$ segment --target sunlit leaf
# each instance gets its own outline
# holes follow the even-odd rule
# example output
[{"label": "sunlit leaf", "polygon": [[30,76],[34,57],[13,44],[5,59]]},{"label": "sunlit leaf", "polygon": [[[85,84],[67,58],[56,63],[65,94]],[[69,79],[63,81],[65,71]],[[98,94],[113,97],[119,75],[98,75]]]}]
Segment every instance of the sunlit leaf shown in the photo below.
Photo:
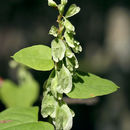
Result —
[{"label": "sunlit leaf", "polygon": [[7,106],[5,107],[28,107],[32,105],[33,105],[33,103],[37,100],[39,91],[39,87],[38,83],[34,80],[31,74],[27,71],[23,69],[20,72],[20,77],[22,78],[18,79],[21,81],[19,81],[19,85],[17,85],[11,81],[9,80],[5,80],[2,85],[0,89],[0,93],[2,102]]},{"label": "sunlit leaf", "polygon": [[57,7],[57,6],[56,2],[52,0],[48,0],[48,5],[52,7]]},{"label": "sunlit leaf", "polygon": [[44,95],[42,102],[42,106],[41,111],[42,116],[45,118],[49,116],[51,116],[53,119],[55,116],[56,110],[57,102],[54,98],[54,97],[48,94]]},{"label": "sunlit leaf", "polygon": [[62,14],[64,13],[64,7],[66,7],[62,4],[59,4],[58,7],[59,13]]},{"label": "sunlit leaf", "polygon": [[51,50],[48,46],[40,45],[33,45],[35,46],[25,48],[21,50],[14,54],[14,56],[12,56],[15,61],[19,63],[21,63],[27,66],[36,70],[45,71],[51,70],[54,66],[54,65],[51,54]]},{"label": "sunlit leaf", "polygon": [[55,62],[59,62],[58,61],[63,59],[64,57],[66,48],[64,43],[63,40],[59,39],[54,39],[51,44],[52,49],[52,53],[53,59]]},{"label": "sunlit leaf", "polygon": [[58,107],[57,109],[55,121],[56,129],[59,130],[61,129],[66,130],[70,130],[72,128],[72,124],[73,120],[72,122],[73,117],[72,113],[69,107],[65,104],[63,104],[63,105]]},{"label": "sunlit leaf", "polygon": [[71,74],[67,68],[63,65],[62,66],[62,67],[60,71],[59,70],[57,78],[58,80],[58,84],[57,91],[62,94],[63,93],[69,93],[71,91],[72,87],[72,78]]},{"label": "sunlit leaf", "polygon": [[69,0],[61,0],[61,3],[62,5],[66,5],[68,1]]},{"label": "sunlit leaf", "polygon": [[35,130],[39,130],[43,129],[48,130],[54,130],[54,127],[50,124],[46,122],[38,122],[38,107],[26,108],[21,108],[18,107],[14,108],[10,108],[0,113],[0,130],[32,130],[30,129]]},{"label": "sunlit leaf", "polygon": [[106,79],[101,78],[93,74],[89,73],[85,74],[86,73],[77,73],[77,77],[74,80],[74,84],[73,88],[74,87],[72,91],[68,94],[67,95],[71,98],[83,99],[92,98],[98,96],[106,95],[114,92],[118,89],[118,86],[111,81],[110,81]]},{"label": "sunlit leaf", "polygon": [[80,9],[79,7],[78,7],[74,4],[72,4],[69,8],[65,16],[67,18],[71,17],[78,13],[79,13]]}]

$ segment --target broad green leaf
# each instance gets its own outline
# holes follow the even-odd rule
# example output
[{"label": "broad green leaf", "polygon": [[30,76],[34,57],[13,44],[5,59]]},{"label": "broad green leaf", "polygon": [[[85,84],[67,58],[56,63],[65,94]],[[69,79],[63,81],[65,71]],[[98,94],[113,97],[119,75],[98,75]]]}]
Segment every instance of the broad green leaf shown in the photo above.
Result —
[{"label": "broad green leaf", "polygon": [[57,130],[62,130],[60,129],[65,130],[70,130],[72,127],[73,120],[73,116],[71,111],[69,107],[65,104],[64,104],[61,106],[57,107],[56,115],[55,122],[54,120],[55,124]]},{"label": "broad green leaf", "polygon": [[51,50],[48,46],[40,45],[33,45],[35,46],[25,48],[21,50],[14,54],[14,56],[12,56],[15,61],[19,63],[21,63],[27,66],[36,70],[42,71],[46,71],[51,70],[54,66],[54,65],[51,54]]},{"label": "broad green leaf", "polygon": [[29,129],[35,130],[39,130],[43,129],[48,130],[54,130],[54,127],[50,124],[46,122],[38,122],[38,107],[24,108],[16,107],[14,108],[10,108],[0,113],[0,130],[31,130]]},{"label": "broad green leaf", "polygon": [[49,34],[54,36],[55,37],[59,36],[58,35],[58,29],[54,26],[52,26],[49,32]]},{"label": "broad green leaf", "polygon": [[65,54],[66,48],[63,40],[59,39],[54,39],[51,44],[52,49],[52,53],[53,59],[55,62],[59,62],[58,61],[63,59]]},{"label": "broad green leaf", "polygon": [[69,93],[71,91],[72,87],[72,78],[71,74],[67,68],[63,65],[62,66],[62,67],[60,71],[58,72],[56,73],[58,73],[57,76],[58,84],[57,89],[58,93],[62,93],[60,94],[65,93]]},{"label": "broad green leaf", "polygon": [[82,73],[77,73],[77,76],[75,80],[74,81],[74,86],[73,90],[69,93],[67,95],[71,98],[83,99],[92,98],[98,96],[106,95],[114,92],[118,89],[118,86],[111,81],[106,79],[101,78],[93,74],[89,73],[88,74]]},{"label": "broad green leaf", "polygon": [[67,31],[67,32],[71,33],[69,32],[74,32],[75,31],[75,27],[73,26],[69,20],[65,19],[64,24],[65,27]]},{"label": "broad green leaf", "polygon": [[18,71],[19,72],[18,75],[19,85],[17,85],[11,81],[9,80],[5,80],[2,85],[0,89],[0,93],[2,102],[7,106],[5,107],[27,107],[33,105],[33,103],[37,100],[39,91],[39,87],[38,83],[34,80],[32,76],[25,68],[21,67],[20,67]]},{"label": "broad green leaf", "polygon": [[16,84],[9,80],[5,80],[1,88],[0,89],[0,93],[2,102],[7,106],[5,107],[13,107],[17,106],[26,107],[33,105],[33,104],[36,100],[38,96],[38,92],[39,88],[37,87],[39,87],[37,83],[34,81],[29,83],[25,83],[19,86],[16,85]]},{"label": "broad green leaf", "polygon": [[54,97],[49,94],[45,94],[47,95],[44,95],[44,97],[42,101],[42,105],[41,112],[42,116],[45,118],[49,116],[51,116],[53,119],[55,116],[56,110],[57,102]]},{"label": "broad green leaf", "polygon": [[79,13],[80,9],[79,7],[78,7],[74,4],[72,4],[69,8],[65,16],[67,18],[71,17],[78,13]]},{"label": "broad green leaf", "polygon": [[56,2],[52,0],[48,0],[48,5],[52,7],[57,7],[57,6]]},{"label": "broad green leaf", "polygon": [[70,46],[72,48],[76,47],[75,46],[74,43],[75,45],[74,41],[74,38],[72,33],[67,33],[69,32],[65,31],[64,36],[66,41],[69,47]]},{"label": "broad green leaf", "polygon": [[62,5],[66,5],[68,1],[69,0],[61,0],[61,3]]}]

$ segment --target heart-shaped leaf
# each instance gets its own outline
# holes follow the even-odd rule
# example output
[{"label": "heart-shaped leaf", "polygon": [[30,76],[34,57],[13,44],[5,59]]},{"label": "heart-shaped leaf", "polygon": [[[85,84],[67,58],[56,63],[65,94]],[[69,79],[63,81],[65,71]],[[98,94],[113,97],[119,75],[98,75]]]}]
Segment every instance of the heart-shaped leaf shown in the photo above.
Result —
[{"label": "heart-shaped leaf", "polygon": [[0,113],[0,130],[32,130],[30,129],[35,130],[54,130],[54,127],[50,124],[46,122],[38,122],[38,107],[25,108],[21,108],[17,107],[15,108],[10,108]]},{"label": "heart-shaped leaf", "polygon": [[51,50],[48,46],[40,45],[33,45],[35,46],[25,48],[21,50],[14,54],[14,56],[12,56],[15,61],[19,63],[21,63],[27,66],[36,70],[42,71],[46,71],[51,70],[54,66],[54,65],[51,54]]},{"label": "heart-shaped leaf", "polygon": [[82,73],[77,73],[77,76],[75,80],[74,78],[74,84],[73,88],[74,87],[72,91],[71,92],[67,94],[70,98],[85,99],[94,97],[99,96],[105,95],[115,92],[118,88],[118,86],[111,81],[110,81],[106,79],[101,78],[93,74],[89,73],[88,74]]},{"label": "heart-shaped leaf", "polygon": [[[33,78],[29,72],[22,69],[21,73],[19,74],[23,74],[20,76],[22,76],[22,80],[20,85],[18,87],[16,84],[9,80],[5,80],[2,85],[0,89],[0,93],[2,102],[7,106],[5,107],[13,107],[18,106],[27,107],[32,105],[36,100],[38,96],[39,86],[38,84]],[[24,81],[23,79],[24,77]]]}]

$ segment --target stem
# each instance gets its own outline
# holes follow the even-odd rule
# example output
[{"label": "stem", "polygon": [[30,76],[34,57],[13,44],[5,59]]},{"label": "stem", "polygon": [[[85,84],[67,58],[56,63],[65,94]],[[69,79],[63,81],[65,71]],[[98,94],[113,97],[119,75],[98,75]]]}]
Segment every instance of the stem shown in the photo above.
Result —
[{"label": "stem", "polygon": [[61,40],[63,37],[62,38],[62,33],[64,29],[64,28],[62,24],[62,17],[64,17],[60,14],[59,13],[57,20],[58,25],[59,27],[58,32],[58,36]]}]

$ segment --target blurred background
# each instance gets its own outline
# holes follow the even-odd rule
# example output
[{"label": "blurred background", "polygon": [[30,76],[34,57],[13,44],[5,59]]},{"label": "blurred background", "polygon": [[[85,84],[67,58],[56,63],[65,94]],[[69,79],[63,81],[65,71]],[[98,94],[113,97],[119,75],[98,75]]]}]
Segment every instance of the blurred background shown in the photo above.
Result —
[{"label": "blurred background", "polygon": [[[108,78],[117,84],[120,88],[117,92],[109,95],[96,98],[92,100],[88,100],[88,102],[84,104],[71,104],[70,107],[75,111],[76,115],[74,119],[74,124],[72,130],[130,130],[130,74],[130,0],[69,0],[69,4],[74,3],[81,7],[81,12],[75,16],[70,19],[72,23],[76,26],[76,31],[77,33],[76,38],[81,44],[83,48],[83,52],[77,56],[80,63],[80,70],[82,71],[94,73],[104,78]],[[9,57],[22,48],[37,44],[44,44],[50,46],[51,41],[53,37],[49,36],[48,32],[52,24],[56,24],[57,11],[47,5],[47,0],[1,0],[0,3],[0,77],[3,79],[10,79],[17,83],[17,78],[14,71],[10,70],[8,62],[12,59]],[[37,101],[34,105],[40,105],[42,98],[42,85],[49,75],[50,72],[41,72],[30,70],[34,77],[40,85],[40,95]],[[4,104],[0,101],[0,111],[4,110],[5,108]],[[41,115],[38,119],[42,120]]]}]

